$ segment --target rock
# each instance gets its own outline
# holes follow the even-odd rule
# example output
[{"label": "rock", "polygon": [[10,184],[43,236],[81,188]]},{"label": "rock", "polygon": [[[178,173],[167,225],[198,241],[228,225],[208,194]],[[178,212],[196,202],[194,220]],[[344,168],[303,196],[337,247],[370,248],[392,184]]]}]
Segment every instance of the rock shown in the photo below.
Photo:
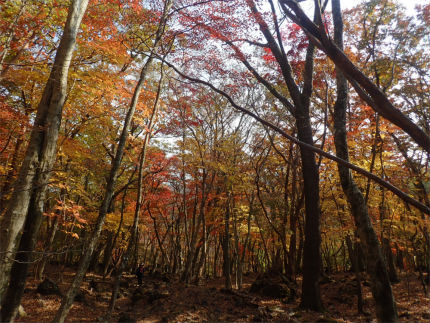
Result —
[{"label": "rock", "polygon": [[103,292],[110,291],[112,287],[110,282],[94,281],[96,280],[92,279],[91,280],[89,283],[89,287],[91,291],[99,292]]},{"label": "rock", "polygon": [[152,303],[157,300],[159,299],[166,298],[170,296],[170,294],[168,290],[160,290],[158,289],[146,290],[142,288],[138,288],[133,292],[132,297],[132,302],[135,303],[140,300],[145,300],[150,303]]},{"label": "rock", "polygon": [[38,286],[36,291],[42,295],[61,295],[61,293],[58,286],[55,282],[48,278],[45,278]]},{"label": "rock", "polygon": [[365,280],[365,281],[362,282],[363,286],[370,287],[370,282]]},{"label": "rock", "polygon": [[253,283],[250,288],[250,292],[259,294],[263,296],[279,299],[287,298],[293,300],[296,294],[295,289],[288,286],[285,282],[285,278],[283,279],[280,275],[276,276],[265,274],[258,277]]},{"label": "rock", "polygon": [[399,314],[399,318],[409,318],[411,317],[411,313],[406,311],[404,312],[403,312]]},{"label": "rock", "polygon": [[121,280],[120,283],[120,287],[123,288],[129,288],[130,286],[130,285],[129,281],[125,280]]},{"label": "rock", "polygon": [[86,295],[85,293],[81,288],[75,296],[74,301],[86,304]]},{"label": "rock", "polygon": [[130,317],[131,316],[127,313],[122,312],[122,314],[121,312],[118,320],[118,323],[136,323],[136,320]]},{"label": "rock", "polygon": [[153,303],[156,300],[164,298],[166,298],[171,295],[170,294],[168,290],[164,290],[160,291],[158,290],[154,290],[146,293],[147,298],[149,303]]},{"label": "rock", "polygon": [[24,309],[22,305],[19,305],[18,312],[18,316],[21,317],[26,317],[27,315],[27,314]]},{"label": "rock", "polygon": [[320,284],[323,284],[321,285],[326,284],[333,283],[336,281],[334,280],[328,276],[327,275],[323,275],[325,276],[322,276],[320,280]]}]

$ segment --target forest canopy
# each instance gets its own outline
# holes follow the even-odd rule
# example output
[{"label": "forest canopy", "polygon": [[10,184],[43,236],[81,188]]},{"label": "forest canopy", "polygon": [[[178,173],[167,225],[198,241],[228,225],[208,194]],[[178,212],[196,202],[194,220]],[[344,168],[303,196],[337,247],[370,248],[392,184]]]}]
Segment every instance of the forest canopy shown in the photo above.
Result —
[{"label": "forest canopy", "polygon": [[[349,271],[361,287],[362,274],[367,276],[375,307],[373,315],[379,322],[393,322],[399,319],[391,284],[400,280],[403,272],[416,271],[428,298],[430,259],[430,4],[417,6],[410,12],[395,0],[366,0],[344,10],[342,1],[246,0],[125,0],[0,0],[0,322],[15,320],[30,272],[41,282],[49,265],[62,265],[73,268],[75,274],[52,320],[63,323],[88,271],[112,278],[117,289],[124,273],[133,272],[140,263],[150,270],[174,274],[180,282],[196,283],[204,279],[224,277],[226,290],[242,290],[244,276],[250,273],[278,273],[289,282],[299,283],[300,307],[316,311],[324,311],[320,281],[336,273]],[[109,316],[114,308],[116,295],[113,291]]]}]

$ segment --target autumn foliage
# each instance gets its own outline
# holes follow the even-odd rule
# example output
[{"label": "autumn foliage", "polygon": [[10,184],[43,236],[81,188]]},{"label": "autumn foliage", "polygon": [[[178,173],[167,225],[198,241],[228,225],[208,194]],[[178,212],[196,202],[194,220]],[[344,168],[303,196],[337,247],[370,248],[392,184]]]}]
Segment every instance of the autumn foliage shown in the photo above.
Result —
[{"label": "autumn foliage", "polygon": [[[68,75],[67,97],[63,110],[55,160],[43,204],[43,219],[34,252],[44,255],[29,266],[39,280],[43,278],[46,264],[78,265],[84,250],[85,242],[95,226],[120,139],[122,126],[145,62],[152,57],[128,133],[105,222],[91,259],[90,270],[109,278],[120,269],[126,271],[142,263],[151,271],[159,270],[175,274],[182,281],[189,283],[209,278],[226,277],[226,289],[242,289],[243,274],[278,271],[292,281],[300,281],[303,271],[306,228],[305,186],[300,148],[284,136],[232,107],[230,99],[286,133],[299,138],[300,116],[292,88],[306,93],[309,45],[315,46],[299,24],[283,16],[275,1],[174,1],[159,40],[155,40],[166,1],[123,1],[91,0],[81,25]],[[347,142],[350,162],[390,183],[424,206],[417,210],[381,184],[354,172],[355,181],[361,190],[392,281],[402,272],[418,271],[427,295],[430,263],[430,238],[429,233],[430,183],[429,154],[401,129],[380,115],[350,85],[346,118]],[[6,212],[25,154],[44,86],[48,79],[67,15],[68,1],[3,1],[0,7],[0,221]],[[347,56],[400,111],[429,135],[430,117],[430,5],[418,6],[413,16],[394,1],[367,1],[344,11],[344,50]],[[321,238],[321,278],[353,269],[354,250],[363,257],[348,201],[343,192],[336,162],[316,154],[316,165],[319,177],[319,203]],[[341,72],[317,45],[313,55],[308,112],[313,145],[335,156],[334,105],[336,101],[336,75]],[[325,30],[331,34],[335,28],[327,12],[323,17]],[[267,31],[278,30],[271,45],[264,36]],[[215,91],[196,79],[209,83],[227,95]],[[287,72],[291,72],[294,85],[288,83]],[[138,219],[137,236],[131,230]],[[189,77],[181,77],[174,68]]]}]

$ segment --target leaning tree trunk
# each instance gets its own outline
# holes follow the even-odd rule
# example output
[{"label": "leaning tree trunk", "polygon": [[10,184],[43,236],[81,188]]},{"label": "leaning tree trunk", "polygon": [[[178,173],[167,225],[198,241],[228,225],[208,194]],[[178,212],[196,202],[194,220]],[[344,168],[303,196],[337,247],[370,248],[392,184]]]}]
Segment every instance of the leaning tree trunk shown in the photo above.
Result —
[{"label": "leaning tree trunk", "polygon": [[130,126],[139,98],[140,93],[145,82],[149,68],[155,56],[155,52],[159,45],[166,26],[167,14],[171,6],[171,1],[167,0],[165,5],[163,14],[160,20],[156,33],[152,49],[150,54],[146,62],[141,71],[139,79],[136,85],[130,105],[125,118],[117,149],[112,165],[106,187],[105,195],[102,203],[94,230],[85,244],[84,253],[81,258],[76,274],[70,287],[63,299],[53,321],[63,323],[72,305],[76,294],[88,269],[92,254],[97,244],[114,192],[114,187],[116,182],[128,135]]},{"label": "leaning tree trunk", "polygon": [[[68,16],[50,75],[43,92],[42,98],[38,106],[37,113],[24,161],[19,173],[9,205],[1,223],[0,246],[0,300],[2,300],[2,314],[1,321],[12,321],[16,313],[24,288],[29,262],[32,256],[30,251],[34,249],[43,213],[43,207],[47,185],[55,159],[58,134],[61,122],[62,112],[66,97],[67,87],[67,75],[75,46],[77,33],[89,0],[73,0],[70,5]],[[6,298],[2,299],[9,277],[15,252],[18,245],[21,251],[27,251],[16,256],[20,262],[13,262],[13,272]],[[22,238],[19,236],[25,222],[24,232]]]},{"label": "leaning tree trunk", "polygon": [[147,74],[148,68],[153,59],[153,55],[151,55],[142,69],[139,81],[136,86],[132,100],[124,122],[116,154],[112,165],[107,183],[105,194],[99,213],[95,227],[85,245],[84,252],[81,258],[75,277],[67,293],[63,299],[59,309],[56,314],[53,322],[64,322],[72,304],[75,296],[89,267],[92,257],[93,252],[97,244],[108,210],[114,192],[114,188],[123,155],[127,137],[128,137],[129,127],[137,105],[139,95],[143,86]]},{"label": "leaning tree trunk", "polygon": [[[364,247],[366,257],[367,269],[371,282],[371,290],[376,303],[376,314],[379,322],[394,322],[398,320],[396,307],[386,267],[377,236],[370,220],[364,196],[355,182],[349,169],[339,164],[338,165],[339,177],[340,177],[342,188],[347,198],[357,229],[358,235]],[[337,90],[337,99],[334,108],[334,126],[335,130],[334,139],[337,156],[349,162],[347,142],[346,129],[347,86],[347,82],[339,68],[336,72]],[[335,41],[339,48],[343,48],[343,26],[339,0],[332,0],[334,26],[335,28]]]},{"label": "leaning tree trunk", "polygon": [[[430,153],[430,136],[407,116],[397,109],[387,96],[361,71],[357,67],[327,34],[321,21],[317,24],[313,23],[299,6],[298,1],[292,0],[278,0],[282,5],[283,10],[291,16],[293,10],[295,17],[295,22],[308,34],[314,39],[320,48],[333,62],[336,66],[350,82],[355,89],[357,93],[373,110],[409,134],[422,149]],[[315,1],[316,8],[320,9],[319,1]],[[286,5],[292,10],[287,10]]]}]

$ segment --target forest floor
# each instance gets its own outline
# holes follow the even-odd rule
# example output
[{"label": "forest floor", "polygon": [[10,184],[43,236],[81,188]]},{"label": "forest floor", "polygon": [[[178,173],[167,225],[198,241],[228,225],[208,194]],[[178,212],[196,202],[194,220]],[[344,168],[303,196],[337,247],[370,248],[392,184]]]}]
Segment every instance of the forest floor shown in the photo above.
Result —
[{"label": "forest floor", "polygon": [[[123,322],[130,321],[146,323],[187,322],[370,322],[376,322],[372,297],[367,283],[363,286],[364,310],[370,314],[357,314],[357,301],[354,277],[352,273],[340,273],[332,275],[321,287],[323,302],[326,310],[323,314],[299,309],[299,298],[289,303],[284,300],[276,300],[249,292],[252,282],[256,279],[256,275],[245,276],[243,289],[230,291],[224,289],[224,282],[223,278],[208,280],[197,285],[181,283],[176,277],[161,275],[152,275],[145,273],[143,286],[139,288],[134,276],[125,276],[110,322]],[[68,317],[68,322],[102,322],[110,301],[111,283],[109,279],[103,282],[101,276],[90,273],[86,277],[81,290],[84,297],[73,305]],[[430,299],[424,296],[423,289],[416,273],[401,273],[401,283],[393,285],[400,321],[407,322],[430,322]],[[50,322],[60,304],[60,295],[42,295],[37,292],[37,281],[29,277],[22,304],[27,316],[17,318],[15,322]],[[73,276],[73,269],[51,267],[46,276],[57,282],[60,289],[64,294]],[[139,298],[139,289],[146,296]]]}]

